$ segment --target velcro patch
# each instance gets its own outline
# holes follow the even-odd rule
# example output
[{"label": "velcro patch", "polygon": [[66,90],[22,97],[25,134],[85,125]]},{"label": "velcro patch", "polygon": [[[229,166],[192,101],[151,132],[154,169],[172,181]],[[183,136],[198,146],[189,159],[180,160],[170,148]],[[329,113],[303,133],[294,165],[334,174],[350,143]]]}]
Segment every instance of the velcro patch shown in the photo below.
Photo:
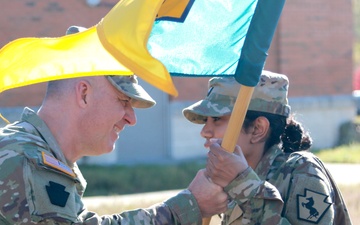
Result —
[{"label": "velcro patch", "polygon": [[72,177],[76,177],[75,173],[73,171],[70,167],[58,160],[52,156],[45,154],[45,152],[42,152],[42,156],[43,162],[44,164],[55,169],[63,172],[71,176]]},{"label": "velcro patch", "polygon": [[329,196],[311,190],[305,189],[304,194],[305,195],[297,195],[297,199],[298,217],[301,220],[308,221],[306,222],[318,223],[332,204],[331,202],[326,202],[326,201]]}]

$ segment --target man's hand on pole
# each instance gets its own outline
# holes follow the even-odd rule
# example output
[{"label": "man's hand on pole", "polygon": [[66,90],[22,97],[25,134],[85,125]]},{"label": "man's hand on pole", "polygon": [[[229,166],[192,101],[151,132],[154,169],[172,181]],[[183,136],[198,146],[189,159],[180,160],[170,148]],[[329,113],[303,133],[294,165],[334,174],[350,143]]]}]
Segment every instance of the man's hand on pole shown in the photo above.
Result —
[{"label": "man's hand on pole", "polygon": [[222,187],[213,183],[205,174],[205,169],[203,169],[198,172],[196,176],[190,184],[188,188],[192,193],[195,197],[200,208],[201,213],[203,217],[210,217],[213,215],[222,213],[226,211],[227,207],[227,194],[224,192]]}]

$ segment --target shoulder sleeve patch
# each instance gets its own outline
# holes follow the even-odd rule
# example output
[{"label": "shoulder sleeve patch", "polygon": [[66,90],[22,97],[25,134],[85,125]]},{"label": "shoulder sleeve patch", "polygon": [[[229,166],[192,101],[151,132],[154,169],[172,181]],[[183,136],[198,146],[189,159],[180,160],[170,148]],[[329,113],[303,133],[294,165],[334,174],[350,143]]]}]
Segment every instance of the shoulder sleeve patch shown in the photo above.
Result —
[{"label": "shoulder sleeve patch", "polygon": [[297,195],[297,204],[298,218],[305,221],[310,222],[317,224],[321,219],[326,212],[328,210],[332,203],[326,201],[329,196],[319,193],[316,192],[311,190],[305,189],[304,194],[305,195]]},{"label": "shoulder sleeve patch", "polygon": [[44,164],[50,167],[63,172],[71,176],[72,177],[76,177],[75,173],[73,171],[70,167],[58,160],[52,156],[49,155],[44,152],[42,152],[42,159]]},{"label": "shoulder sleeve patch", "polygon": [[55,182],[51,181],[49,181],[49,185],[47,185],[45,186],[51,203],[54,205],[56,205],[61,207],[65,207],[67,201],[70,194],[68,193],[70,192],[65,191],[65,186]]}]

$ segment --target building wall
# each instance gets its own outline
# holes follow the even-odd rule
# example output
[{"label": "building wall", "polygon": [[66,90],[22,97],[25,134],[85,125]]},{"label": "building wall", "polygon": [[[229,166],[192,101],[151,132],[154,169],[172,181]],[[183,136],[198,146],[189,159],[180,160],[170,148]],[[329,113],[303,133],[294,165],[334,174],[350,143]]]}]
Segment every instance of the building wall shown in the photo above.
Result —
[{"label": "building wall", "polygon": [[340,125],[354,118],[356,111],[352,95],[353,65],[353,41],[354,37],[351,1],[326,1],[296,0],[286,3],[273,45],[269,52],[270,56],[275,56],[268,68],[288,75],[290,80],[289,96],[293,112],[309,131],[314,140],[314,148],[325,148],[334,147],[338,142]]},{"label": "building wall", "polygon": [[330,148],[338,145],[340,136],[339,129],[341,125],[353,119],[356,113],[356,109],[354,107],[354,101],[346,95],[338,95],[334,96],[308,97],[296,97],[288,99],[295,114],[296,119],[302,123],[306,131],[308,131],[313,140],[313,147],[317,149]]},{"label": "building wall", "polygon": [[324,1],[326,0],[314,1],[308,0],[302,1],[296,0],[285,6],[283,17],[289,19],[281,19],[279,29],[279,42],[277,58],[280,62],[276,69],[281,72],[289,75],[292,84],[290,92],[292,96],[314,96],[351,94],[352,90],[353,60],[352,61],[353,35],[351,1]]}]

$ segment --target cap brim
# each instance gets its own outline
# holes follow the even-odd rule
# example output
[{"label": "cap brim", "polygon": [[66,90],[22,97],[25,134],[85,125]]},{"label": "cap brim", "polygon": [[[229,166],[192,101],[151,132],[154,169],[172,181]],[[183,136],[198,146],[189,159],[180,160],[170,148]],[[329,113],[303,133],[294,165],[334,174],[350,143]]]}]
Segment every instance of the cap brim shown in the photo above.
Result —
[{"label": "cap brim", "polygon": [[[189,106],[182,111],[185,118],[189,120],[191,122],[198,124],[203,124],[206,122],[206,118],[209,117],[218,117],[227,115],[231,115],[231,111],[222,111],[210,110],[208,105],[212,103],[211,102],[205,99],[197,102],[192,105]],[[219,106],[222,107],[224,106]]]},{"label": "cap brim", "polygon": [[131,93],[124,93],[126,94],[130,97],[132,98],[131,103],[133,107],[138,108],[149,108],[155,105],[156,103],[151,97],[140,85],[134,84],[134,90],[136,93],[137,94]]},{"label": "cap brim", "polygon": [[154,99],[143,89],[143,87],[138,84],[134,82],[124,82],[125,85],[126,83],[126,88],[122,88],[110,77],[112,76],[106,76],[109,82],[119,91],[131,98],[131,103],[132,107],[137,108],[148,108],[154,106],[156,103]]}]

